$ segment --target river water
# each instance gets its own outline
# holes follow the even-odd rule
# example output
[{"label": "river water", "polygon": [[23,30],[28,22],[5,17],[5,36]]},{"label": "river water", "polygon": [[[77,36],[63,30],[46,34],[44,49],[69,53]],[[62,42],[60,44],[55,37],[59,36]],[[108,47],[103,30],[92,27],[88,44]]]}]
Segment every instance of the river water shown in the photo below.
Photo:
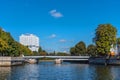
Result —
[{"label": "river water", "polygon": [[40,62],[37,64],[27,64],[19,66],[7,67],[0,67],[0,80],[120,80],[120,66],[112,66],[96,65],[83,64],[75,63],[69,63],[65,62],[61,64],[54,64],[54,62]]}]

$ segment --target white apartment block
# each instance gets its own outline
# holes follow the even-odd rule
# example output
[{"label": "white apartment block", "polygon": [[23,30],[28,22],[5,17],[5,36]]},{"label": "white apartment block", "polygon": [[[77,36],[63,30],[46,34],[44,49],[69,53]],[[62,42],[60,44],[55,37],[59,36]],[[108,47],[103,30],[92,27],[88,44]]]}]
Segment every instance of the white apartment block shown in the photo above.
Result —
[{"label": "white apartment block", "polygon": [[39,39],[36,35],[30,34],[22,34],[19,38],[19,42],[25,46],[29,46],[27,47],[32,51],[37,51],[38,53],[39,45]]}]

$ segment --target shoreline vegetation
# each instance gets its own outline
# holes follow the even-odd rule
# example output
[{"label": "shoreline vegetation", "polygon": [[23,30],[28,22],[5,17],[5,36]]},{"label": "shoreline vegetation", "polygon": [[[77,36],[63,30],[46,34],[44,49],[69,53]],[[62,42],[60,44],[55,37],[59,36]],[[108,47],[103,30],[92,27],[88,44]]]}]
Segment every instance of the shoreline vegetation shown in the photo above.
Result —
[{"label": "shoreline vegetation", "polygon": [[[120,54],[120,52],[119,52],[116,54],[115,50],[117,46],[118,51],[120,51],[120,38],[117,38],[116,33],[117,35],[117,28],[110,24],[100,24],[95,31],[95,37],[93,38],[92,39],[94,43],[95,44],[91,44],[87,46],[86,45],[83,41],[78,42],[75,46],[70,48],[70,54],[61,52],[56,52],[58,53],[54,52],[56,51],[49,53],[46,51],[41,48],[43,47],[39,47],[39,48],[38,52],[34,52],[30,51],[30,49],[26,46],[24,46],[18,42],[13,39],[9,32],[5,32],[1,27],[0,30],[0,56],[9,56],[14,57],[22,55],[37,56],[47,56],[45,55],[52,56],[69,56],[67,55],[72,56],[86,56],[84,55],[88,56],[97,57],[95,56],[99,57],[100,56],[104,57],[108,58],[106,57],[117,56],[115,55],[119,56]],[[44,59],[39,59],[42,60],[55,60],[51,58],[42,58]]]},{"label": "shoreline vegetation", "polygon": [[32,53],[32,51],[30,49],[29,50],[27,46],[24,46],[18,42],[14,40],[10,33],[9,32],[5,32],[0,26],[0,56],[6,56],[17,57],[23,55],[21,54],[27,55],[31,55]]},{"label": "shoreline vegetation", "polygon": [[114,25],[108,24],[102,24],[98,25],[98,26],[95,31],[95,36],[92,38],[93,44],[91,44],[86,47],[86,44],[82,41],[78,42],[75,46],[70,49],[70,50],[71,55],[77,55],[75,56],[84,55],[88,55],[94,57],[100,57],[98,56],[104,57],[119,56],[120,54],[120,38],[117,38],[117,31],[116,27],[112,26]]}]

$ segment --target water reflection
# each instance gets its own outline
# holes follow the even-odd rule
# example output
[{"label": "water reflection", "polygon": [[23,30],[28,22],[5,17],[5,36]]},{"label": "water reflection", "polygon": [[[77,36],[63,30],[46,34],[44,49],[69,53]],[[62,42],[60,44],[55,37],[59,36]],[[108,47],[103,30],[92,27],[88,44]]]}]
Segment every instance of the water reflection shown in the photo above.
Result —
[{"label": "water reflection", "polygon": [[11,67],[0,67],[0,80],[120,80],[120,67],[118,66],[106,66],[102,65],[104,66],[97,65],[99,66],[95,65],[81,64],[72,63],[74,64],[70,63],[54,64],[54,62],[41,62],[37,64],[26,64],[22,66],[14,66],[10,68]]},{"label": "water reflection", "polygon": [[39,71],[40,73],[39,68],[40,66],[37,64],[27,64],[23,66],[13,66],[11,70],[11,76],[12,74],[11,79],[12,80],[39,80],[39,74],[40,76]]},{"label": "water reflection", "polygon": [[112,74],[111,67],[109,66],[99,66],[101,65],[94,67],[96,68],[95,71],[96,75],[94,77],[96,78],[93,80],[113,80],[113,75]]},{"label": "water reflection", "polygon": [[0,67],[0,80],[11,80],[10,78],[11,74],[10,76],[11,68],[12,67]]},{"label": "water reflection", "polygon": [[111,67],[111,73],[113,76],[113,80],[120,80],[120,66],[113,66],[115,67]]}]

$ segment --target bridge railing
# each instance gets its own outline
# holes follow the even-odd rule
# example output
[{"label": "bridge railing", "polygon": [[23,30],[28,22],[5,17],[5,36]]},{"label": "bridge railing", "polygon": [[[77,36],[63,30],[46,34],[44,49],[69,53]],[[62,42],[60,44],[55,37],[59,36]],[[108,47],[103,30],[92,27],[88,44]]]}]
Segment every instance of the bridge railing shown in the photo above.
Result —
[{"label": "bridge railing", "polygon": [[14,61],[23,61],[26,60],[22,57],[11,57],[11,60]]},{"label": "bridge railing", "polygon": [[88,56],[24,56],[25,59],[29,58],[27,59],[32,58],[34,59],[39,58],[45,58],[43,57],[52,58],[60,58],[64,59],[68,58],[73,59],[78,59],[76,58],[80,59],[80,58],[84,59],[88,59],[90,57]]}]

